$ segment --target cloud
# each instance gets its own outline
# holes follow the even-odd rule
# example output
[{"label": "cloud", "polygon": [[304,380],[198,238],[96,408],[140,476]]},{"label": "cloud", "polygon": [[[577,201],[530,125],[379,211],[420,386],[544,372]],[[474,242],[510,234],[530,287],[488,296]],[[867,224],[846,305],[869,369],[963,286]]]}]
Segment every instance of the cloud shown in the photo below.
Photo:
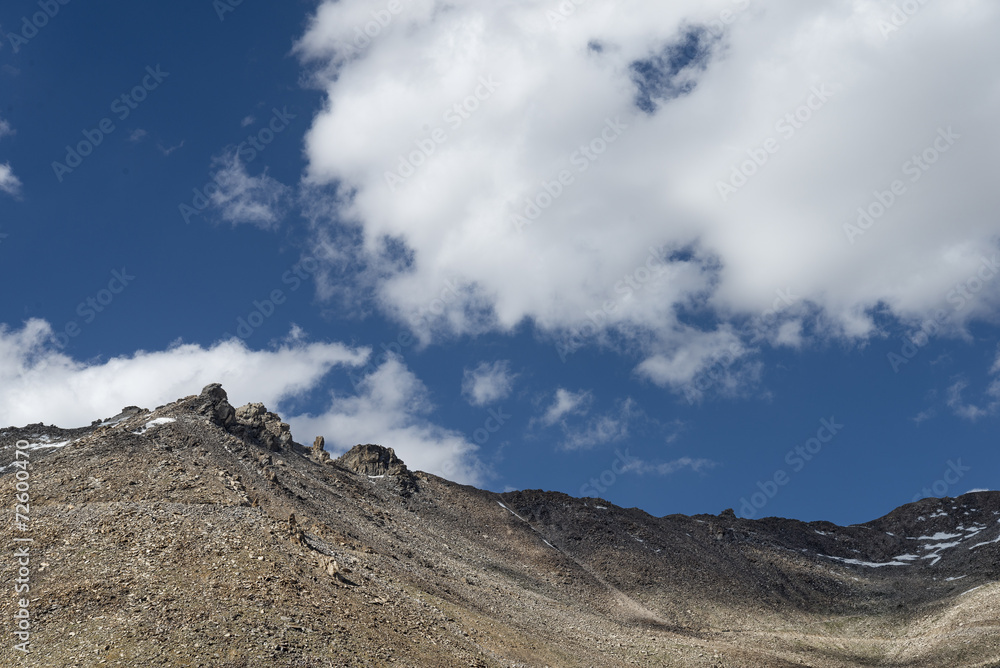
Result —
[{"label": "cloud", "polygon": [[31,319],[17,332],[0,325],[0,424],[17,425],[40,421],[67,427],[89,424],[92,420],[117,414],[123,406],[133,404],[154,407],[198,391],[211,382],[221,382],[235,404],[260,401],[274,407],[287,398],[312,388],[335,366],[357,366],[367,358],[367,349],[352,349],[337,343],[317,343],[283,347],[270,351],[251,351],[237,339],[217,343],[209,349],[194,344],[178,345],[163,351],[139,351],[130,356],[116,357],[101,363],[84,363],[75,360],[56,349],[51,327],[46,321]]},{"label": "cloud", "polygon": [[516,375],[511,373],[509,361],[504,360],[491,363],[482,362],[474,369],[464,369],[462,385],[462,392],[468,402],[472,405],[481,407],[504,399],[510,395]]},{"label": "cloud", "polygon": [[140,128],[134,130],[130,133],[128,138],[130,142],[135,143],[142,141],[149,133],[145,130]]},{"label": "cloud", "polygon": [[[15,198],[20,198],[22,183],[14,174],[10,162],[0,164],[0,190]],[[6,136],[15,134],[15,132],[8,122],[0,118],[0,139]]]},{"label": "cloud", "polygon": [[157,144],[157,147],[164,156],[168,156],[177,150],[183,147],[186,140],[183,140],[177,145],[169,147],[165,147],[160,143]]},{"label": "cloud", "polygon": [[541,420],[545,426],[551,426],[559,422],[566,416],[572,414],[584,414],[593,400],[592,394],[588,391],[581,391],[574,393],[563,388],[557,388],[555,395],[554,402],[546,411]]},{"label": "cloud", "polygon": [[1000,409],[1000,351],[987,373],[991,379],[978,405],[970,402],[965,402],[963,398],[964,392],[968,387],[969,383],[965,378],[960,378],[947,389],[946,396],[946,403],[955,415],[971,421],[975,421],[981,418],[997,414]]},{"label": "cloud", "polygon": [[638,417],[642,415],[635,402],[630,398],[618,401],[614,409],[607,412],[575,420],[567,418],[572,415],[586,415],[585,406],[589,406],[591,399],[589,395],[574,405],[576,397],[568,397],[568,403],[560,404],[559,397],[543,419],[543,424],[553,420],[559,413],[558,423],[563,433],[562,448],[569,450],[588,449],[620,442],[629,437],[631,424]]},{"label": "cloud", "polygon": [[667,353],[658,353],[649,357],[636,368],[637,373],[662,386],[681,387],[692,382],[700,372],[717,362],[725,361],[725,367],[745,354],[746,350],[737,336],[728,330],[717,331],[709,334],[688,330],[685,340],[679,341],[677,347]]},{"label": "cloud", "polygon": [[12,169],[9,163],[0,164],[0,190],[15,198],[20,196],[22,183],[14,174]]},{"label": "cloud", "polygon": [[255,122],[255,118],[251,115],[247,115],[242,119],[241,123],[241,127],[246,127],[253,124]]},{"label": "cloud", "polygon": [[[489,331],[508,332],[528,320],[542,333],[602,346],[617,341],[647,379],[680,392],[706,372],[734,345],[740,358],[758,354],[735,324],[770,308],[776,291],[794,289],[809,317],[793,307],[779,313],[764,344],[797,347],[825,337],[859,341],[880,334],[871,315],[877,308],[913,324],[949,306],[948,295],[998,249],[995,219],[1000,192],[989,184],[1000,141],[993,124],[1000,109],[991,72],[981,64],[1000,57],[1000,8],[988,0],[925,4],[897,32],[883,29],[891,10],[882,3],[776,0],[765,8],[722,1],[582,3],[554,26],[546,15],[556,7],[525,0],[496,4],[455,0],[442,12],[433,0],[412,0],[363,46],[352,45],[357,29],[371,20],[369,4],[359,0],[323,1],[295,50],[329,98],[306,136],[307,187],[317,199],[316,240],[342,240],[340,261],[367,266],[377,306],[427,339]],[[996,306],[1000,283],[992,282],[951,321],[957,330]],[[723,385],[755,383],[753,366],[730,365]],[[889,207],[851,240],[844,225],[858,225],[859,209],[877,211]],[[428,308],[449,281],[457,288],[437,313]],[[728,26],[719,21],[723,9],[735,12]],[[890,191],[896,179],[906,190],[899,196]]]},{"label": "cloud", "polygon": [[986,391],[988,402],[980,405],[965,402],[963,398],[964,391],[969,385],[968,380],[960,379],[947,388],[946,403],[955,415],[970,421],[976,421],[982,418],[995,414],[1000,406],[1000,379],[994,379]]},{"label": "cloud", "polygon": [[372,442],[392,447],[411,469],[428,471],[461,483],[480,485],[487,476],[487,471],[475,454],[478,448],[459,433],[433,424],[425,416],[433,409],[427,388],[399,359],[392,358],[385,362],[363,380],[358,387],[358,395],[353,397],[333,396],[325,413],[315,416],[299,416],[288,419],[294,431],[323,436],[336,452],[343,451],[356,444]]},{"label": "cloud", "polygon": [[564,425],[564,432],[565,436],[562,446],[569,450],[585,449],[619,442],[628,437],[630,420],[629,409],[632,400],[626,400],[622,409],[616,414],[612,413],[596,416],[588,420],[584,424],[577,426]]},{"label": "cloud", "polygon": [[656,475],[668,475],[686,468],[696,472],[700,472],[714,467],[718,464],[712,460],[701,458],[693,458],[687,456],[668,462],[654,464],[646,462],[640,459],[630,457],[622,468],[624,472],[631,472],[641,475],[651,474]]},{"label": "cloud", "polygon": [[211,204],[220,214],[224,220],[233,224],[249,223],[265,229],[272,229],[276,227],[284,214],[284,203],[291,191],[289,187],[268,176],[266,171],[258,176],[250,176],[236,151],[229,151],[215,160],[220,167],[212,177],[219,187],[211,196]]},{"label": "cloud", "polygon": [[575,393],[563,388],[558,388],[552,403],[541,417],[531,421],[531,426],[538,422],[547,428],[558,424],[563,434],[562,448],[569,450],[586,449],[619,442],[628,437],[631,423],[643,413],[631,398],[618,401],[614,409],[605,413],[589,416],[589,411],[594,399],[592,392],[582,390]]},{"label": "cloud", "polygon": [[0,425],[22,426],[34,422],[54,423],[64,427],[80,426],[118,413],[123,406],[135,404],[151,408],[194,393],[211,382],[222,382],[235,406],[260,401],[287,419],[297,441],[309,443],[319,433],[340,451],[358,443],[377,442],[392,448],[411,466],[464,482],[481,483],[486,473],[475,455],[476,447],[455,432],[435,425],[426,417],[431,408],[426,389],[398,360],[390,360],[364,379],[355,396],[333,396],[322,415],[291,415],[281,409],[308,392],[315,390],[332,370],[364,366],[369,357],[369,349],[348,347],[339,343],[306,343],[301,331],[295,328],[281,346],[271,350],[252,351],[236,338],[220,342],[208,348],[192,344],[179,344],[162,351],[142,351],[101,362],[79,362],[57,350],[50,324],[34,318],[17,331],[0,324]]}]

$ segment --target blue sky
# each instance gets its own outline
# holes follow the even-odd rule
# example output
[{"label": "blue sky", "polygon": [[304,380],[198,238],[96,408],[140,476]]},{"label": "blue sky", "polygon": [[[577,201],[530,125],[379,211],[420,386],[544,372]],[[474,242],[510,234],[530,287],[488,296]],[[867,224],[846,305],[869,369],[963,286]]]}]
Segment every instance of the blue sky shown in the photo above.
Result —
[{"label": "blue sky", "polygon": [[679,2],[668,8],[632,0],[574,5],[523,0],[491,8],[469,1],[240,3],[198,1],[88,4],[11,0],[0,11],[0,276],[0,423],[83,425],[135,403],[151,408],[221,380],[235,404],[262,400],[288,420],[299,443],[322,433],[334,454],[362,441],[392,446],[413,467],[495,490],[538,488],[595,496],[656,514],[721,512],[862,523],[916,498],[996,488],[996,431],[1000,394],[996,116],[997,8],[986,1],[896,8],[889,2]]}]

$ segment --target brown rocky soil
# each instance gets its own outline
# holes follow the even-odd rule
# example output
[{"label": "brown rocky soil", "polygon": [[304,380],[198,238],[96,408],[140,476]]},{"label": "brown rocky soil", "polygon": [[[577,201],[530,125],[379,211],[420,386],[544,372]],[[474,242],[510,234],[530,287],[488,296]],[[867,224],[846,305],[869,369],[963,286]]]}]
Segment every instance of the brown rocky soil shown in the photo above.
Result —
[{"label": "brown rocky soil", "polygon": [[19,439],[29,441],[30,525],[25,533],[6,521],[0,530],[4,546],[15,546],[14,538],[30,536],[30,654],[15,651],[17,557],[4,548],[1,666],[462,666],[680,666],[951,667],[1000,665],[1000,568],[1000,492],[911,503],[874,522],[848,527],[779,519],[743,520],[732,514],[656,517],[597,499],[577,499],[556,493],[525,491],[499,495],[408,470],[389,448],[363,444],[337,460],[294,442],[287,425],[259,403],[233,409],[219,385],[151,412],[131,406],[116,417],[76,431],[38,425],[0,431],[0,488],[13,508]]}]

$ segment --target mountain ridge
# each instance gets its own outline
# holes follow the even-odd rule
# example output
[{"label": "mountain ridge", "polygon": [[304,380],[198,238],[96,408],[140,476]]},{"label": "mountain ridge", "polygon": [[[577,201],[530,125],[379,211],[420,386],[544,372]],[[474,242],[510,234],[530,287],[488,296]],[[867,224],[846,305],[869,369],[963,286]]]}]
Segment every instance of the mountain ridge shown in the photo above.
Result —
[{"label": "mountain ridge", "polygon": [[[994,665],[999,660],[995,578],[1000,561],[1000,492],[982,492],[906,504],[868,523],[849,526],[775,518],[741,519],[733,514],[658,517],[601,500],[535,490],[494,493],[408,469],[390,448],[365,443],[332,460],[324,450],[296,443],[287,424],[260,403],[233,408],[220,384],[151,411],[134,407],[87,427],[67,430],[38,424],[0,430],[0,480],[12,487],[16,450],[26,451],[31,462],[34,567],[31,597],[33,665],[656,666],[851,666]],[[19,533],[6,526],[8,544]]]}]

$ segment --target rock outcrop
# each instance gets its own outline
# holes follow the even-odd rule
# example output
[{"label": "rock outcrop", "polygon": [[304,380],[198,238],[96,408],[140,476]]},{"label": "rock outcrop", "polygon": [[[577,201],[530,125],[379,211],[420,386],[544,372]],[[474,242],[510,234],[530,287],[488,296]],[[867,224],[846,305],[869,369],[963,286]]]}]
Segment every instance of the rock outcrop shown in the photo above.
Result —
[{"label": "rock outcrop", "polygon": [[402,460],[397,457],[393,449],[374,444],[359,444],[337,459],[336,463],[349,471],[372,478],[385,478],[399,486],[401,493],[407,494],[417,489],[416,477],[411,473]]},{"label": "rock outcrop", "polygon": [[393,449],[373,444],[359,444],[337,459],[337,463],[343,467],[360,475],[377,476],[389,475],[394,476],[400,476],[411,475],[403,461],[397,457]]},{"label": "rock outcrop", "polygon": [[313,443],[311,455],[312,455],[313,459],[319,462],[324,463],[330,460],[329,454],[325,449],[325,440],[323,436],[317,436]]},{"label": "rock outcrop", "polygon": [[268,411],[263,403],[250,403],[234,409],[228,400],[228,395],[219,383],[214,383],[205,387],[199,396],[203,402],[200,412],[209,416],[212,421],[230,433],[274,452],[291,449],[295,445],[288,424],[283,422],[277,414]]}]

